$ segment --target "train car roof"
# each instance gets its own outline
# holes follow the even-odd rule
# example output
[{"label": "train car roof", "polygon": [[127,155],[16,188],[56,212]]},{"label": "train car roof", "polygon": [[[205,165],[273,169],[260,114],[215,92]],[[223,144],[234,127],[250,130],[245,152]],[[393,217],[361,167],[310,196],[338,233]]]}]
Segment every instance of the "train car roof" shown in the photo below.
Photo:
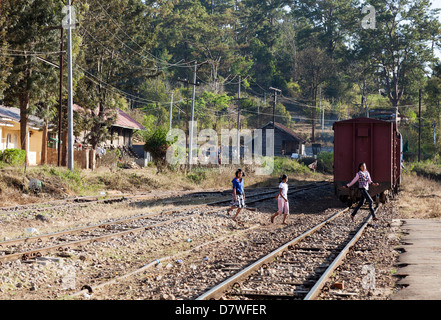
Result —
[{"label": "train car roof", "polygon": [[364,117],[359,117],[361,118],[357,118],[345,120],[334,122],[333,126],[333,130],[336,124],[340,124],[357,123],[374,123],[383,124],[392,123],[389,121],[381,120]]}]

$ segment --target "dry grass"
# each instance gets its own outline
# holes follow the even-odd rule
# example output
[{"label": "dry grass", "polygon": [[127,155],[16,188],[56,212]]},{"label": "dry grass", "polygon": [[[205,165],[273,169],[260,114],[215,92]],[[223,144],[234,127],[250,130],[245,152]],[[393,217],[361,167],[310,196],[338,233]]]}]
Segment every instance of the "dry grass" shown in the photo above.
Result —
[{"label": "dry grass", "polygon": [[[70,196],[97,196],[102,191],[109,193],[133,193],[163,191],[169,190],[178,191],[186,191],[223,190],[231,188],[231,182],[238,167],[237,165],[226,165],[212,168],[204,167],[194,167],[191,172],[181,171],[170,171],[166,170],[158,173],[155,167],[148,167],[141,169],[113,169],[102,167],[95,171],[87,170],[76,170],[72,172],[65,168],[46,166],[28,167],[25,175],[23,167],[8,167],[0,170],[0,207],[32,203],[45,202]],[[332,177],[324,174],[311,172],[308,168],[299,164],[295,166],[288,161],[278,161],[272,176],[264,176],[256,174],[256,168],[252,165],[244,165],[240,166],[246,174],[245,179],[245,188],[277,187],[279,181],[278,177],[283,173],[288,174],[291,186],[306,182],[324,180]],[[43,181],[43,190],[37,194],[30,192],[27,187],[31,179],[37,179]]]},{"label": "dry grass", "polygon": [[409,218],[428,219],[433,218],[441,218],[441,182],[418,176],[414,173],[409,174],[403,175],[402,186],[399,198],[398,207],[401,212],[402,217],[406,219]]}]

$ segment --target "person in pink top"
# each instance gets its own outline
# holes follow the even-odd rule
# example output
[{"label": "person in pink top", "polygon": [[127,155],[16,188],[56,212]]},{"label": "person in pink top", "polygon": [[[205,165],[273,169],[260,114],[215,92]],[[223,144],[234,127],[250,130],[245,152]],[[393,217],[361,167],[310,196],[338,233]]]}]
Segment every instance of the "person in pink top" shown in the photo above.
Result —
[{"label": "person in pink top", "polygon": [[349,188],[358,181],[358,187],[361,195],[360,200],[358,204],[351,215],[351,218],[354,222],[354,217],[358,211],[365,202],[367,200],[369,204],[369,209],[374,221],[378,220],[375,214],[375,210],[373,208],[373,201],[371,197],[368,192],[369,188],[369,184],[373,184],[374,186],[378,186],[379,184],[372,181],[370,174],[367,170],[365,163],[360,163],[358,168],[359,170],[352,181],[342,188]]}]

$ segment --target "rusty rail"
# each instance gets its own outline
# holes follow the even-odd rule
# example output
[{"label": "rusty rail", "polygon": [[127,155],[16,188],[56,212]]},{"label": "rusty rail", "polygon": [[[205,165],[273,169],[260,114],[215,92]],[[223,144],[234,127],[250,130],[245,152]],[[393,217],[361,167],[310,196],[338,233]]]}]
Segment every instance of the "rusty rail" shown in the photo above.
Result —
[{"label": "rusty rail", "polygon": [[234,287],[235,284],[243,280],[247,277],[253,272],[257,270],[265,264],[274,260],[274,258],[281,254],[290,247],[295,244],[302,240],[311,234],[321,229],[325,225],[339,216],[348,211],[349,207],[336,213],[327,219],[313,227],[297,237],[268,254],[242,270],[233,276],[199,296],[196,300],[207,300],[220,298],[224,293],[226,291]]},{"label": "rusty rail", "polygon": [[[110,238],[114,238],[142,231],[150,228],[167,224],[186,219],[187,219],[196,215],[187,215],[189,216],[182,217],[151,225],[134,228],[120,232],[110,234],[81,240],[74,241],[36,249],[0,256],[0,265],[4,262],[13,261],[19,259],[23,260],[23,261],[40,256],[44,253],[50,252],[56,250],[61,251],[66,248],[75,247],[88,243],[102,241]],[[37,242],[41,242],[45,239],[52,239],[58,236],[65,235],[98,228],[105,228],[110,225],[148,218],[153,216],[162,215],[175,212],[183,208],[176,208],[159,213],[143,215],[124,219],[117,220],[100,224],[63,231],[44,235],[10,240],[0,242],[0,248],[20,243]],[[298,187],[298,188],[289,192],[289,194],[300,192],[329,184],[328,182],[322,182],[320,183],[314,183]],[[274,198],[274,191],[270,191],[253,195],[248,197],[259,197],[267,194],[271,194],[273,195],[253,200],[247,200],[247,203],[253,203],[263,201],[269,199]],[[225,203],[231,200],[222,200],[204,204],[193,205],[189,207],[187,206],[184,208],[187,210],[205,206]],[[222,208],[211,212],[216,212],[225,209]]]}]

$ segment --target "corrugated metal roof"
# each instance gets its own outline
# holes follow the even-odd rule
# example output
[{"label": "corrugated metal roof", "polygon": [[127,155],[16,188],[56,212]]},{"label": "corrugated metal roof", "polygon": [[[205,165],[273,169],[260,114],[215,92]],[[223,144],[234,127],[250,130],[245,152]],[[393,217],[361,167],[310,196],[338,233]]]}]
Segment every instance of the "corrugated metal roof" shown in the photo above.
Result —
[{"label": "corrugated metal roof", "polygon": [[[127,114],[118,108],[116,110],[118,114],[117,117],[116,121],[113,125],[113,126],[138,130],[145,130],[145,127],[144,127],[135,120],[132,118]],[[74,103],[73,108],[75,112],[85,112],[84,108]]]},{"label": "corrugated metal roof", "polygon": [[[297,140],[302,143],[305,143],[306,141],[305,139],[301,137],[297,134],[291,129],[282,124],[275,122],[275,126],[279,129],[285,132],[290,135]],[[272,125],[273,122],[271,121],[262,127],[260,128],[262,129],[268,126],[268,125]]]},{"label": "corrugated metal roof", "polygon": [[[146,130],[143,126],[120,109],[117,109],[118,115],[116,121],[113,125],[119,127],[128,128],[138,130]],[[19,123],[20,121],[20,109],[15,107],[9,107],[0,105],[0,121],[5,122],[11,121]],[[28,115],[28,125],[33,126],[42,127],[44,121],[40,118],[33,115]],[[73,111],[78,112],[85,111],[85,109],[75,103],[73,106]]]},{"label": "corrugated metal roof", "polygon": [[[20,121],[20,109],[15,107],[9,107],[1,105],[0,106],[0,120],[7,121],[13,121],[19,123]],[[28,115],[28,126],[33,126],[42,127],[44,121],[40,118],[36,116],[32,115]]]},{"label": "corrugated metal roof", "polygon": [[138,130],[145,130],[145,127],[144,127],[135,120],[132,118],[127,114],[121,110],[119,109],[117,109],[118,112],[118,116],[115,124],[114,125],[114,126],[118,126],[132,128]]}]

